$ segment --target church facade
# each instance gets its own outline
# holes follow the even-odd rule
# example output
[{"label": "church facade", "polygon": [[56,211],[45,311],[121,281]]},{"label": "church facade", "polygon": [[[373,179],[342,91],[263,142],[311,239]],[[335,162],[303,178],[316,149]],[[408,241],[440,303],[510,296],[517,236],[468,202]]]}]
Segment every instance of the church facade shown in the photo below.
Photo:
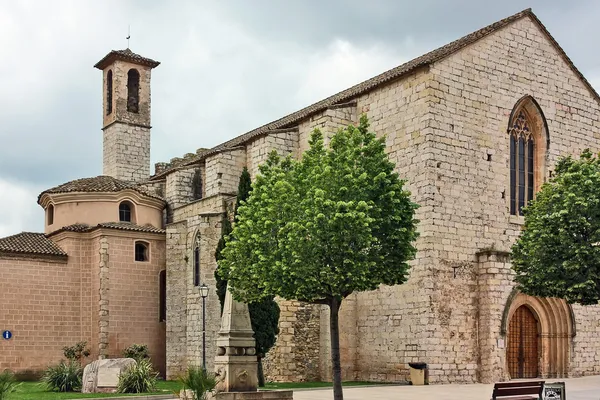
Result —
[{"label": "church facade", "polygon": [[[42,193],[38,202],[54,220],[33,246],[47,249],[48,274],[74,275],[67,270],[72,259],[84,260],[75,267],[81,278],[65,296],[76,298],[77,307],[66,315],[82,321],[75,336],[89,340],[95,348],[94,356],[114,356],[131,340],[155,342],[152,353],[168,378],[174,378],[192,364],[202,363],[202,301],[199,288],[203,283],[211,288],[207,301],[207,360],[211,368],[221,311],[215,291],[215,249],[221,233],[221,222],[234,203],[240,174],[246,166],[253,178],[271,150],[300,157],[307,148],[309,135],[317,127],[328,137],[347,124],[356,124],[361,114],[367,114],[373,131],[386,137],[387,152],[420,207],[418,249],[407,284],[351,295],[342,306],[340,317],[342,365],[344,380],[406,381],[409,362],[427,362],[430,383],[487,382],[518,378],[559,377],[600,374],[600,306],[567,305],[563,300],[525,296],[514,289],[509,252],[524,223],[521,210],[551,175],[557,159],[567,154],[578,156],[584,148],[600,151],[600,97],[533,13],[527,9],[303,109],[209,149],[202,148],[166,163],[158,163],[150,177],[150,70],[159,64],[126,50],[111,52],[95,66],[103,71],[104,103],[104,176],[69,183]],[[279,381],[329,380],[330,373],[328,310],[322,306],[281,300],[280,335],[264,364],[269,379]],[[24,244],[17,257],[5,239],[0,239],[0,271],[10,283],[16,258],[36,275],[38,258]],[[137,241],[158,253],[150,256],[151,269],[103,255],[114,251],[135,251]],[[149,337],[127,337],[137,331],[119,315],[147,315]],[[121,305],[112,277],[119,272],[133,294]],[[145,298],[157,307],[142,312],[133,307]],[[149,292],[136,291],[137,282],[148,282]],[[121,220],[122,205],[129,206],[129,221]],[[33,291],[49,279],[31,284]],[[10,354],[20,357],[16,346]]]}]

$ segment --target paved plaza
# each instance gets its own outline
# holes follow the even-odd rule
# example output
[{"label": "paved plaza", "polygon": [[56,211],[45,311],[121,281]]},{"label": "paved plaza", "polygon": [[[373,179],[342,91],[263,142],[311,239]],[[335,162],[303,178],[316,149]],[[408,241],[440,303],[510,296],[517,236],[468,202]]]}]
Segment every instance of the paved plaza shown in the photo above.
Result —
[{"label": "paved plaza", "polygon": [[[344,400],[383,400],[396,399],[409,400],[413,399],[418,400],[490,400],[494,384],[472,384],[470,385],[446,385],[412,386],[364,387],[344,388]],[[566,400],[600,400],[600,376],[592,376],[590,377],[563,379],[550,379],[546,382],[566,382]],[[316,390],[294,391],[294,400],[329,400],[333,398],[332,389]]]}]

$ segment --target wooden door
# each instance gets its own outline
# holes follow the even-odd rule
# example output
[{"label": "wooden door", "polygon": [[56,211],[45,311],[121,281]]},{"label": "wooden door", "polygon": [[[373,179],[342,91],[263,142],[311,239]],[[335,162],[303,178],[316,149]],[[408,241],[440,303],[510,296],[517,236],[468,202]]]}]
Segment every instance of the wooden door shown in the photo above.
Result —
[{"label": "wooden door", "polygon": [[539,337],[538,322],[529,307],[522,305],[514,313],[509,324],[507,356],[509,371],[511,379],[526,378],[537,378],[539,374],[539,351],[538,353]]}]

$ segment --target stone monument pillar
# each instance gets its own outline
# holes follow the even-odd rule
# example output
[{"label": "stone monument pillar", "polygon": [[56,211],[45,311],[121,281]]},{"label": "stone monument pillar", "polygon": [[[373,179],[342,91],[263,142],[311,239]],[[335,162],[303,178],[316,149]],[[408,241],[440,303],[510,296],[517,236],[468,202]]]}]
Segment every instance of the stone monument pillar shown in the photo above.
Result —
[{"label": "stone monument pillar", "polygon": [[215,359],[215,370],[218,375],[219,383],[217,387],[217,392],[256,392],[258,384],[257,373],[258,366],[256,353],[255,342],[251,325],[250,316],[247,304],[238,302],[233,299],[231,293],[227,290],[221,322],[221,327],[218,333],[217,344],[217,355]]}]

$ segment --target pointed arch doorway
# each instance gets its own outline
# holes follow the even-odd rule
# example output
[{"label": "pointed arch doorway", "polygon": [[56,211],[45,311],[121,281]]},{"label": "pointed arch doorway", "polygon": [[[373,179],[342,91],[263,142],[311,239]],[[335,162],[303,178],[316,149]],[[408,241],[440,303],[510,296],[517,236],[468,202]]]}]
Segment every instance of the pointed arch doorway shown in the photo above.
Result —
[{"label": "pointed arch doorway", "polygon": [[510,375],[512,379],[529,378],[537,378],[539,375],[539,343],[540,339],[539,330],[539,324],[538,320],[532,311],[525,304],[516,309],[509,323],[508,334],[507,361]]},{"label": "pointed arch doorway", "polygon": [[574,320],[571,308],[564,300],[553,298],[539,298],[515,292],[507,302],[501,330],[506,339],[506,370],[510,379],[529,378],[551,378],[568,377],[571,357],[571,345],[575,332]]}]

